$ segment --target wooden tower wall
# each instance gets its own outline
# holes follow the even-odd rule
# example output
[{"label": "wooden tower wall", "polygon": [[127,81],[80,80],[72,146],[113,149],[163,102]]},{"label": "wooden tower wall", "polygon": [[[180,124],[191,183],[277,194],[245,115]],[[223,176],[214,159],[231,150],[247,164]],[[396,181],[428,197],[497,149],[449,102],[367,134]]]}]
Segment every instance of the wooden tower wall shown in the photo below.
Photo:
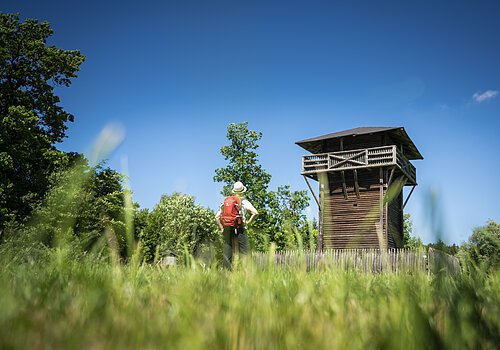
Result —
[{"label": "wooden tower wall", "polygon": [[380,200],[386,196],[388,171],[383,169],[357,171],[358,189],[354,185],[354,172],[344,171],[345,183],[340,172],[334,174],[330,173],[324,176],[321,182],[325,184],[323,191],[321,191],[322,213],[323,248],[327,249],[336,248],[369,248],[380,247],[380,242],[377,232],[382,222],[382,230],[383,244],[388,248],[400,247],[402,239],[400,235],[403,223],[402,192],[390,203],[386,205]]}]

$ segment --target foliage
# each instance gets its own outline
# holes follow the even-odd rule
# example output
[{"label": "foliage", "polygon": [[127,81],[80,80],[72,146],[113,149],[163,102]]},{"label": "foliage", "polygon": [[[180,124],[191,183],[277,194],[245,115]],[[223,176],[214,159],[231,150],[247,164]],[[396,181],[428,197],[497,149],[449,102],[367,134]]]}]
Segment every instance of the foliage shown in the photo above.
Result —
[{"label": "foliage", "polygon": [[213,242],[218,243],[220,235],[215,223],[213,211],[196,204],[193,196],[175,193],[171,195],[163,195],[158,203],[147,217],[147,223],[140,237],[142,242],[143,252],[145,260],[150,262],[154,260],[157,252],[162,256],[169,254],[179,255],[183,255],[185,251],[192,254],[200,248],[203,243]]},{"label": "foliage", "polygon": [[256,250],[267,250],[270,242],[274,242],[279,249],[290,248],[296,244],[297,231],[305,235],[305,239],[309,241],[314,235],[315,230],[309,226],[302,211],[308,206],[309,199],[306,191],[291,191],[289,186],[280,186],[277,191],[267,191],[271,177],[259,163],[256,150],[259,146],[258,142],[262,137],[262,133],[248,129],[248,122],[236,124],[230,124],[227,129],[227,137],[231,144],[221,147],[221,153],[228,162],[227,167],[215,169],[214,181],[225,183],[221,192],[224,196],[230,195],[233,183],[240,180],[248,189],[244,196],[259,210],[259,215],[248,231],[251,244]]},{"label": "foliage", "polygon": [[49,175],[55,170],[59,170],[68,163],[68,156],[56,149],[54,145],[65,137],[66,122],[73,121],[73,116],[57,104],[61,101],[54,91],[54,86],[69,86],[84,58],[77,50],[65,50],[47,45],[47,40],[53,32],[48,23],[29,19],[21,22],[18,15],[0,13],[0,232],[7,223],[27,216],[49,188]]},{"label": "foliage", "polygon": [[469,258],[474,265],[479,266],[488,271],[493,271],[500,268],[500,224],[492,220],[489,220],[486,225],[474,229],[469,241],[462,245],[458,254],[462,261],[467,261]]},{"label": "foliage", "polygon": [[455,244],[450,245],[446,244],[443,240],[439,239],[438,238],[437,242],[428,244],[427,247],[439,250],[447,254],[455,256],[459,250],[459,246]]},{"label": "foliage", "polygon": [[149,210],[146,208],[141,209],[137,206],[135,207],[134,220],[134,232],[135,234],[134,239],[139,240],[147,226],[149,214]]},{"label": "foliage", "polygon": [[4,238],[19,247],[28,244],[40,243],[47,247],[57,247],[62,241],[73,240],[81,252],[87,252],[92,250],[99,254],[107,250],[108,245],[106,240],[111,240],[117,255],[125,257],[127,253],[127,242],[125,222],[124,201],[125,192],[122,186],[123,176],[117,172],[108,168],[97,167],[91,168],[84,158],[79,158],[69,170],[53,173],[50,179],[51,189],[45,197],[44,201],[35,208],[29,221],[6,230]]},{"label": "foliage", "polygon": [[472,275],[430,275],[418,272],[411,274],[369,274],[331,269],[307,272],[303,269],[283,269],[270,266],[266,269],[257,269],[252,265],[228,271],[214,269],[176,268],[164,270],[141,264],[136,260],[127,265],[96,263],[85,258],[74,260],[63,247],[52,251],[43,264],[19,264],[5,258],[4,246],[0,246],[0,315],[0,348],[11,349],[35,347],[61,349],[113,348],[128,349],[145,348],[200,349],[256,348],[261,349],[460,349],[497,349],[499,340],[500,275],[494,274],[486,275],[480,271]]},{"label": "foliage", "polygon": [[403,219],[403,224],[404,244],[404,248],[411,249],[416,249],[422,247],[423,247],[423,243],[421,239],[418,237],[413,236],[413,223],[410,214],[406,213],[408,214],[404,214]]},{"label": "foliage", "polygon": [[276,192],[272,191],[268,193],[268,200],[267,204],[268,210],[268,224],[271,228],[271,239],[276,245],[278,249],[293,249],[298,247],[298,235],[300,235],[300,239],[306,239],[308,244],[314,244],[310,241],[311,231],[304,211],[309,205],[309,198],[306,191],[291,191],[289,185],[279,186]]},{"label": "foliage", "polygon": [[257,208],[264,208],[267,201],[267,189],[272,176],[265,171],[259,163],[257,154],[255,150],[259,147],[258,142],[262,137],[262,133],[248,129],[248,122],[236,124],[230,124],[227,129],[227,138],[230,142],[230,145],[222,146],[220,151],[224,158],[228,163],[227,167],[215,169],[214,181],[225,183],[221,193],[225,196],[230,195],[232,186],[236,181],[240,181],[250,190],[245,194],[248,200]]}]

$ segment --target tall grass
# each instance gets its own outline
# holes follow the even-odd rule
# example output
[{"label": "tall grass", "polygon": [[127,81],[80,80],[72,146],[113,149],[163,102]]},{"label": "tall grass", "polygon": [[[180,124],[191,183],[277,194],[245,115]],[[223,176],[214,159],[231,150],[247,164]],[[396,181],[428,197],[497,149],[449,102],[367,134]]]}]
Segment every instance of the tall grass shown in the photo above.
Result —
[{"label": "tall grass", "polygon": [[[121,348],[230,349],[345,349],[361,349],[496,348],[500,342],[500,277],[498,272],[487,274],[479,270],[467,274],[449,275],[443,269],[432,275],[418,270],[400,274],[384,273],[370,274],[327,266],[318,270],[307,271],[303,266],[280,268],[271,257],[265,266],[253,264],[251,260],[238,260],[233,269],[203,268],[191,258],[186,265],[166,269],[142,263],[140,257],[140,245],[130,240],[128,259],[126,264],[116,257],[111,231],[106,233],[111,259],[84,253],[66,230],[62,230],[53,247],[49,248],[37,243],[21,244],[19,239],[0,245],[0,349],[98,349]],[[95,149],[95,158],[109,151],[109,144],[104,143]],[[132,220],[127,218],[127,231],[130,237]],[[130,197],[126,208],[132,207]]]},{"label": "tall grass", "polygon": [[499,344],[500,282],[498,274],[449,275],[445,274],[430,275],[418,272],[411,274],[364,274],[359,272],[330,269],[307,272],[303,269],[282,269],[271,264],[265,270],[243,262],[232,271],[181,267],[164,269],[132,262],[127,265],[101,263],[86,259],[74,261],[64,247],[52,250],[43,264],[9,264],[4,260],[0,278],[0,348],[190,348],[238,348],[242,349],[289,348],[306,349],[311,348],[494,348]]}]

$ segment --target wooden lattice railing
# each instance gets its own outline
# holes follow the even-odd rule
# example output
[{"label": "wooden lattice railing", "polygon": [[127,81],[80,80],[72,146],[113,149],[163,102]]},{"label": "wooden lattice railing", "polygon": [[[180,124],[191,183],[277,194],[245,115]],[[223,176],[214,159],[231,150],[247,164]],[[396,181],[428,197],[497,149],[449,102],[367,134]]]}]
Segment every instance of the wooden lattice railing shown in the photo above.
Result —
[{"label": "wooden lattice railing", "polygon": [[396,145],[387,146],[355,150],[305,155],[302,159],[302,175],[309,175],[324,172],[329,172],[342,171],[366,168],[389,166],[396,166],[406,175],[410,183],[416,183],[416,169],[397,148]]}]

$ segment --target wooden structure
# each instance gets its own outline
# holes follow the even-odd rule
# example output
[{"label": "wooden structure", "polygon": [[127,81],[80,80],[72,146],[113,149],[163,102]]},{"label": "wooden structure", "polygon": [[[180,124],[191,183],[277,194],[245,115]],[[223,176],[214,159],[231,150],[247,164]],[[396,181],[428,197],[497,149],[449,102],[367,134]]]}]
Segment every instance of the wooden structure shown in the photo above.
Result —
[{"label": "wooden structure", "polygon": [[431,248],[427,249],[390,249],[386,250],[376,249],[332,249],[314,252],[308,251],[284,251],[263,253],[259,252],[251,252],[252,260],[257,266],[265,268],[272,263],[276,266],[284,268],[312,270],[320,270],[332,268],[348,270],[356,270],[367,273],[377,273],[382,272],[403,273],[420,271],[430,273],[435,273],[442,271],[452,274],[457,274],[461,271],[458,259],[440,251]]},{"label": "wooden structure", "polygon": [[[318,249],[375,248],[397,248],[403,246],[403,209],[417,184],[415,168],[409,160],[424,159],[405,131],[403,127],[362,127],[295,142],[312,154],[302,156],[302,173],[319,207],[319,226]],[[319,196],[316,195],[308,179],[319,181]],[[403,186],[413,186],[407,198],[403,201]]]}]

